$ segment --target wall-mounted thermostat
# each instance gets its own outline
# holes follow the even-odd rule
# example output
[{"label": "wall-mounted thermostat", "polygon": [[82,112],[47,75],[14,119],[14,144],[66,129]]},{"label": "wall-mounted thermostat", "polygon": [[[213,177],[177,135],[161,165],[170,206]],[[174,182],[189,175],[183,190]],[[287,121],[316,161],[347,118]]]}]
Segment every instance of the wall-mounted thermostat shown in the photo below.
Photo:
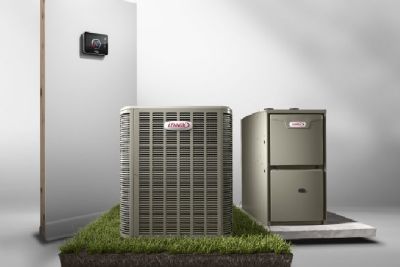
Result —
[{"label": "wall-mounted thermostat", "polygon": [[95,33],[85,32],[82,35],[82,53],[86,54],[97,55],[108,55],[108,35]]}]

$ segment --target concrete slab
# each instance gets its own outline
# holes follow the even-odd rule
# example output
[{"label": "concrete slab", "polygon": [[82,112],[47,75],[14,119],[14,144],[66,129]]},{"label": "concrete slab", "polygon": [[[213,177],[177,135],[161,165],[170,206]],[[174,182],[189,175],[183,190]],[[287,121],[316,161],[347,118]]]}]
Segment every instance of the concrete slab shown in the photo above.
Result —
[{"label": "concrete slab", "polygon": [[268,227],[271,232],[281,235],[284,239],[288,240],[309,239],[320,239],[343,238],[371,238],[376,236],[376,228],[372,226],[359,222],[353,220],[337,214],[328,211],[327,216],[327,220],[326,224],[322,225],[288,225],[270,226]]}]

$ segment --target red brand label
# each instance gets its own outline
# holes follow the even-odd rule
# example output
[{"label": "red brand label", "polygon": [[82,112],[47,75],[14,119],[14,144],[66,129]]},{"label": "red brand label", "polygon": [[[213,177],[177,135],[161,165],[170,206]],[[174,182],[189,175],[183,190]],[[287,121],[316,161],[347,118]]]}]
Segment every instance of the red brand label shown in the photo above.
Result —
[{"label": "red brand label", "polygon": [[289,123],[289,128],[305,128],[307,127],[307,123],[304,121],[292,121],[290,122]]},{"label": "red brand label", "polygon": [[164,128],[168,130],[188,130],[192,129],[192,123],[189,121],[168,121],[164,123]]}]

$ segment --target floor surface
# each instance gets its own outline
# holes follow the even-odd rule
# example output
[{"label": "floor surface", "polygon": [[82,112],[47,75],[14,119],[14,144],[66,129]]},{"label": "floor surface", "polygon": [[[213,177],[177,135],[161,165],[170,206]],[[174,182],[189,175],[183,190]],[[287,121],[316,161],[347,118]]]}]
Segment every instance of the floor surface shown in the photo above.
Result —
[{"label": "floor surface", "polygon": [[[293,244],[294,257],[292,267],[307,267],[318,266],[331,267],[336,266],[391,267],[399,266],[400,250],[400,208],[340,208],[335,209],[329,208],[333,211],[350,218],[358,220],[377,227],[377,237],[370,240],[357,239],[331,240],[319,240],[297,241]],[[39,222],[39,211],[14,212],[1,209],[0,252],[1,266],[26,267],[55,267],[60,266],[58,255],[58,247],[62,244],[63,240],[46,243],[41,242],[37,235]]]},{"label": "floor surface", "polygon": [[375,267],[379,266],[386,267],[394,267],[400,266],[399,259],[400,261],[400,208],[347,208],[335,209],[329,208],[334,212],[338,213],[342,215],[371,225],[377,227],[377,234],[375,238],[371,239],[346,239],[316,240],[299,241],[293,242],[293,249],[294,257],[292,267],[313,266],[322,266],[327,267],[350,266]]},{"label": "floor surface", "polygon": [[39,210],[35,211],[27,211],[18,213],[1,209],[0,246],[0,257],[1,261],[0,266],[27,267],[55,267],[60,266],[58,255],[58,247],[65,241],[61,240],[48,243],[45,243],[39,238],[38,233],[40,223],[39,220]]}]

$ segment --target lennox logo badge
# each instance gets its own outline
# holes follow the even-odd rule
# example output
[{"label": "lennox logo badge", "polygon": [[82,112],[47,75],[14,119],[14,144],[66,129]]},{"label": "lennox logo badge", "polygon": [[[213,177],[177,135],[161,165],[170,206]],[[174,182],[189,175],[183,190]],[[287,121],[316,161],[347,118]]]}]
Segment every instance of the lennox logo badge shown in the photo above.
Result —
[{"label": "lennox logo badge", "polygon": [[188,130],[192,129],[192,123],[189,121],[168,121],[164,123],[164,128],[167,130]]},{"label": "lennox logo badge", "polygon": [[289,123],[289,128],[306,128],[307,124],[306,122],[302,121],[292,121],[290,122]]}]

